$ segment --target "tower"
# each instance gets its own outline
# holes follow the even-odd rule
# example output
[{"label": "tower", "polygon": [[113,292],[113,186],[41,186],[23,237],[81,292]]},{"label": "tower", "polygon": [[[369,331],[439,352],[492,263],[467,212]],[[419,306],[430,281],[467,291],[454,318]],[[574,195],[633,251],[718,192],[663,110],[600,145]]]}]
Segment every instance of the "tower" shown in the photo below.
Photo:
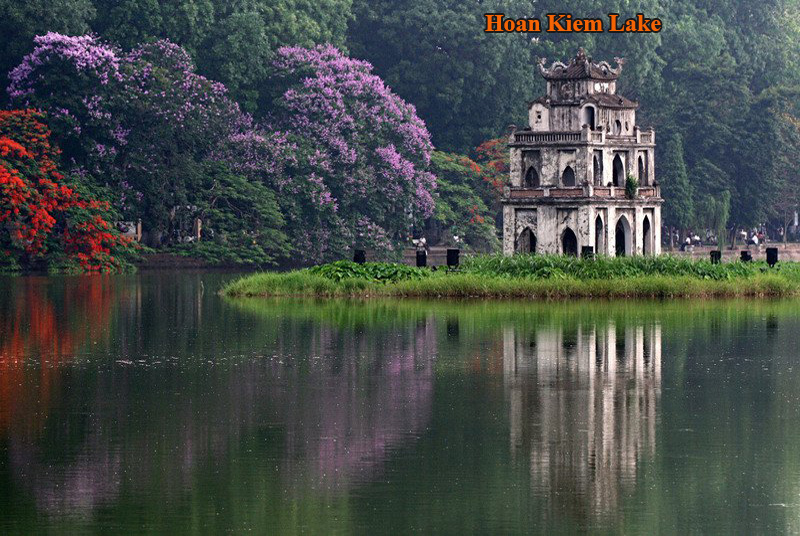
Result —
[{"label": "tower", "polygon": [[[503,199],[504,222],[503,251],[507,256],[516,252],[576,255],[589,246],[596,254],[613,256],[630,255],[656,255],[660,253],[661,199],[654,172],[655,131],[651,128],[643,132],[636,123],[637,103],[616,93],[616,83],[625,61],[616,57],[616,69],[604,61],[595,64],[580,48],[575,56],[566,64],[556,61],[547,69],[544,59],[539,60],[539,71],[547,82],[547,94],[529,104],[529,127],[510,133],[510,182],[505,189]],[[626,188],[628,176],[638,181],[638,188]]]}]

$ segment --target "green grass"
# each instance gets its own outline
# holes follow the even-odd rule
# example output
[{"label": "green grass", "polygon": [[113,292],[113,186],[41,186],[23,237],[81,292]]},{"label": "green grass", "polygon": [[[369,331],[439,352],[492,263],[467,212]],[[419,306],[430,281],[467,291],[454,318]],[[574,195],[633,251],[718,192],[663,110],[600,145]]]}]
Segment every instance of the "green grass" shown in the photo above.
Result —
[{"label": "green grass", "polygon": [[600,258],[593,260],[584,260],[568,257],[523,255],[511,257],[492,255],[467,258],[459,271],[452,272],[427,270],[382,263],[359,265],[346,261],[285,273],[261,273],[244,277],[227,285],[222,292],[232,297],[292,296],[351,297],[389,296],[404,297],[563,299],[568,298],[611,298],[768,297],[800,295],[800,263],[783,263],[770,270],[765,263],[732,263],[713,265],[709,262],[667,257]]}]

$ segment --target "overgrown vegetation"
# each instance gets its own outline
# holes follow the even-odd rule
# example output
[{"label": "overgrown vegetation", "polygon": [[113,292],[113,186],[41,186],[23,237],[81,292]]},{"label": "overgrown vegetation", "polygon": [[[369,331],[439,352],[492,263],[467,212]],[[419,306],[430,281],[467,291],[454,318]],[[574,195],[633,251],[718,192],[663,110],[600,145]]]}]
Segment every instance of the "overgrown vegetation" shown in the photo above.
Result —
[{"label": "overgrown vegetation", "polygon": [[610,279],[610,280],[636,278],[648,276],[685,277],[712,280],[727,280],[747,278],[767,272],[778,273],[800,279],[800,265],[793,263],[781,263],[773,271],[763,262],[742,263],[738,262],[715,264],[705,260],[693,260],[689,258],[668,256],[650,257],[609,257],[599,256],[592,260],[587,260],[569,256],[525,255],[504,256],[500,255],[485,255],[465,258],[462,270],[467,273],[508,278],[533,278],[537,279],[570,278],[585,280]]},{"label": "overgrown vegetation", "polygon": [[[4,16],[0,24],[0,105],[41,109],[61,153],[59,172],[80,181],[126,222],[143,221],[144,242],[154,248],[175,248],[188,255],[263,266],[287,258],[313,264],[338,258],[355,245],[394,259],[411,236],[425,231],[429,246],[454,240],[473,251],[496,251],[500,211],[499,194],[508,178],[507,124],[526,125],[526,100],[544,93],[543,77],[528,75],[537,58],[565,61],[581,46],[596,60],[627,59],[618,92],[641,103],[638,124],[658,132],[654,167],[664,200],[663,223],[681,231],[711,229],[721,241],[728,230],[771,223],[788,234],[800,199],[796,170],[800,153],[800,53],[800,6],[796,1],[700,0],[606,2],[604,9],[627,17],[640,13],[663,20],[664,32],[622,38],[607,32],[554,35],[488,34],[482,31],[486,4],[473,0],[446,5],[436,0],[329,0],[321,3],[201,0],[74,0],[19,2],[0,0]],[[539,18],[562,9],[560,1],[511,1],[502,6],[507,17]],[[187,245],[195,219],[202,219],[207,246]],[[572,11],[586,16],[597,10],[597,3],[579,0],[569,5]],[[627,194],[632,195],[634,181],[626,181]]]},{"label": "overgrown vegetation", "polygon": [[395,283],[401,281],[422,279],[429,276],[431,272],[428,270],[395,263],[384,263],[372,262],[360,264],[350,261],[337,261],[332,263],[316,266],[308,269],[308,273],[338,282],[347,279],[358,279],[370,282],[385,283]]},{"label": "overgrown vegetation", "polygon": [[780,296],[794,295],[800,293],[800,264],[782,263],[772,269],[762,262],[744,263],[738,262],[714,265],[709,262],[669,257],[600,258],[589,260],[558,256],[513,256],[487,255],[467,258],[460,269],[454,271],[442,270],[434,271],[387,263],[368,263],[361,265],[345,261],[287,273],[264,273],[247,276],[233,282],[223,289],[223,294],[233,297],[256,296],[399,296],[412,297],[561,299],[570,297],[593,298],[646,298]]}]

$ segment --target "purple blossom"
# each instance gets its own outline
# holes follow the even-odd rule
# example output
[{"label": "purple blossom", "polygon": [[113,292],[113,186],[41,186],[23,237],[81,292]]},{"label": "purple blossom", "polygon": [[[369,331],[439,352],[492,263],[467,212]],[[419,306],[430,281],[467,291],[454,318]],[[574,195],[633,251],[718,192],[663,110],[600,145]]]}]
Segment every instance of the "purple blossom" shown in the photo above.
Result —
[{"label": "purple blossom", "polygon": [[[392,237],[407,234],[413,224],[433,214],[435,177],[427,171],[432,150],[429,132],[413,107],[394,94],[372,70],[372,66],[367,62],[346,57],[336,48],[328,45],[313,48],[287,47],[279,49],[274,64],[277,80],[284,87],[277,111],[270,120],[272,130],[287,133],[297,146],[297,164],[288,166],[285,171],[291,175],[298,197],[291,201],[298,210],[288,212],[287,219],[300,235],[314,233],[321,236],[320,226],[336,230],[341,236],[388,251],[393,248]],[[296,236],[295,241],[309,244],[311,249],[303,251],[310,260],[320,260],[343,254],[328,240],[324,244]],[[337,208],[335,215],[325,212],[332,202]],[[336,244],[341,248],[352,247],[353,243],[344,243],[344,238]]]}]

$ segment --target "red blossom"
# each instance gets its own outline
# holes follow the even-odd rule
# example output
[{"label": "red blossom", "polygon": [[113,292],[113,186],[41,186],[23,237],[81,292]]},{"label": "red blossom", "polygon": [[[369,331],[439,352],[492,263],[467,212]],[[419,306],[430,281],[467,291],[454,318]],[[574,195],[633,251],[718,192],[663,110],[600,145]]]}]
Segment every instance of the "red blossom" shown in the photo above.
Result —
[{"label": "red blossom", "polygon": [[109,254],[116,248],[127,245],[128,240],[113,232],[109,223],[100,216],[99,211],[107,208],[107,203],[81,197],[75,190],[61,183],[64,177],[57,172],[55,160],[59,152],[49,143],[50,132],[42,121],[44,115],[34,110],[0,111],[0,224],[0,240],[6,250],[14,250],[31,258],[48,254],[48,241],[53,238],[67,255],[77,260],[85,270],[109,271],[119,267],[119,262]]}]

